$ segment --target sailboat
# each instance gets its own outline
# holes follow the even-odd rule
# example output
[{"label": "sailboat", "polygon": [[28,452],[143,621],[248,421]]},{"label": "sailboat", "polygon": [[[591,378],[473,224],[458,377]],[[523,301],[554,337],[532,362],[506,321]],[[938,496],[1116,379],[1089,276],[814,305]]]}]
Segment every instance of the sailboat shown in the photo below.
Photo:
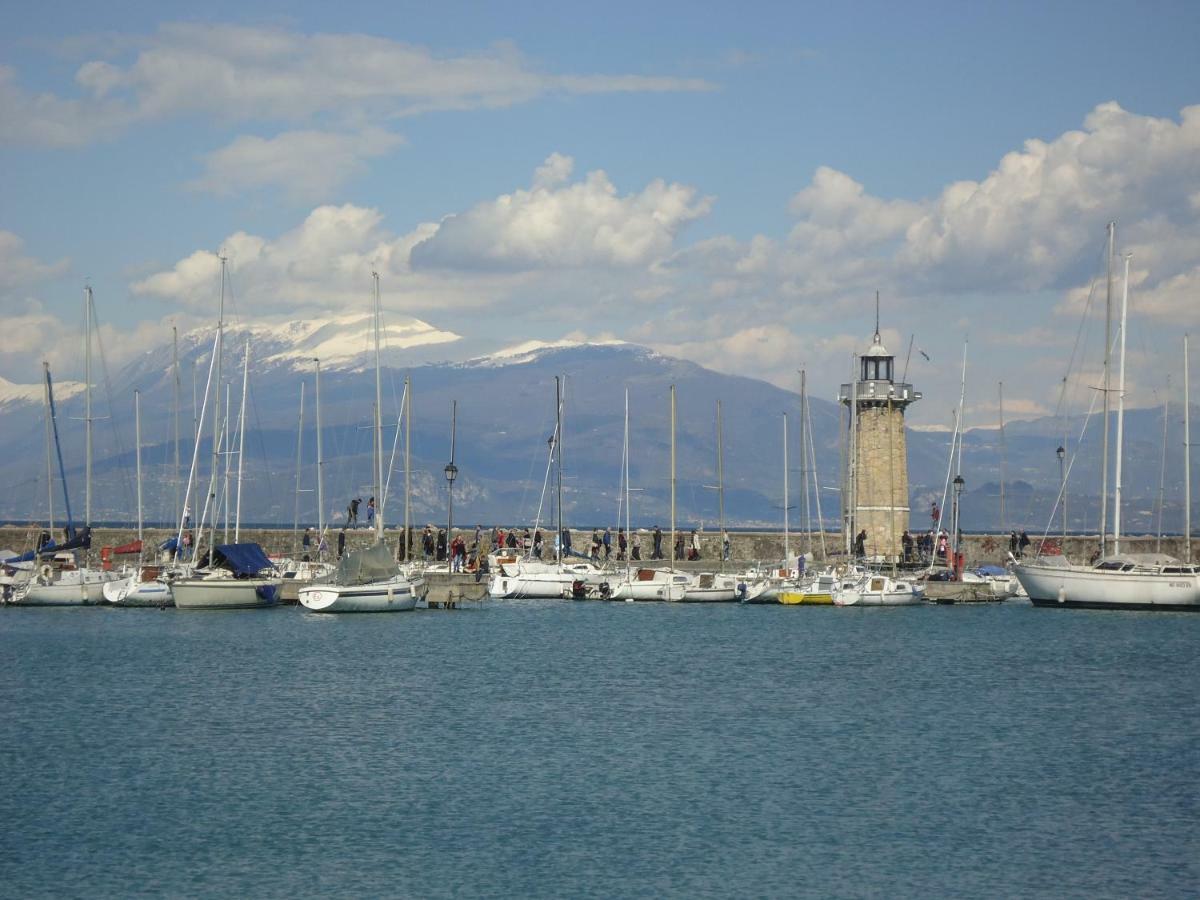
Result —
[{"label": "sailboat", "polygon": [[[627,565],[625,571],[611,592],[611,599],[629,601],[653,601],[682,600],[688,576],[667,570],[644,567],[635,568]],[[624,448],[622,464],[622,477],[624,493],[625,533],[632,536],[630,504],[629,441],[629,417],[628,388],[625,393]]]},{"label": "sailboat", "polygon": [[[1108,401],[1112,342],[1107,338],[1111,320],[1112,269],[1115,222],[1108,225],[1108,256],[1104,385],[1105,406],[1100,557],[1095,564],[1088,566],[1070,564],[1061,556],[1042,556],[1029,561],[1015,561],[1014,573],[1035,606],[1048,607],[1137,610],[1200,611],[1200,568],[1190,562],[1190,455],[1185,452],[1186,528],[1189,560],[1185,563],[1164,554],[1121,554],[1120,548],[1121,482],[1125,372],[1125,354],[1130,256],[1125,255],[1125,274],[1119,328],[1119,362],[1113,521],[1112,553],[1108,554],[1107,515],[1108,493]],[[1188,372],[1188,338],[1184,336],[1185,410],[1187,406]],[[1185,434],[1185,448],[1189,448],[1189,436]]]},{"label": "sailboat", "polygon": [[382,391],[380,338],[381,332],[381,308],[378,272],[372,272],[373,285],[375,358],[374,451],[374,496],[380,499],[375,518],[376,544],[368,549],[347,554],[326,582],[308,584],[299,590],[299,602],[307,610],[323,613],[393,612],[412,611],[429,588],[423,577],[404,573],[384,540],[385,499],[384,494],[382,435]]},{"label": "sailboat", "polygon": [[[204,536],[204,527],[211,511],[212,517],[209,539],[210,547],[205,565],[172,582],[171,588],[176,607],[180,609],[236,609],[269,607],[277,603],[280,580],[272,563],[257,543],[240,543],[240,517],[235,518],[235,542],[217,545],[215,541],[216,521],[215,503],[220,451],[223,436],[220,399],[226,257],[221,256],[220,306],[212,359],[198,426],[191,470],[184,500],[184,510],[188,508],[194,483],[199,452],[199,435],[203,427],[210,394],[215,398],[208,494],[198,522],[197,536],[192,551],[199,558]],[[186,523],[181,519],[175,542],[176,552],[182,544]]]},{"label": "sailboat", "polygon": [[556,520],[555,561],[549,562],[527,558],[499,562],[497,569],[489,581],[488,592],[491,597],[501,599],[582,599],[593,596],[606,597],[608,583],[605,574],[590,562],[583,560],[568,562],[564,559],[563,492],[563,385],[561,376],[555,376],[556,402],[555,429],[549,441],[550,453],[550,464],[554,466],[556,474]]},{"label": "sailboat", "polygon": [[[137,498],[137,539],[135,543],[138,556],[137,564],[120,579],[105,584],[103,588],[104,598],[114,605],[128,607],[164,607],[173,605],[173,598],[168,581],[160,579],[161,569],[156,566],[143,565],[143,525],[140,392],[135,389],[135,447]],[[120,552],[126,548],[116,548],[116,552]]]},{"label": "sailboat", "polygon": [[[92,325],[95,318],[93,293],[90,286],[85,286],[84,293],[85,431],[85,513],[83,530],[77,534],[71,520],[68,500],[67,505],[68,521],[66,542],[56,547],[52,544],[39,549],[35,555],[39,558],[53,557],[57,561],[57,567],[48,562],[42,564],[35,575],[9,602],[19,605],[62,606],[92,605],[104,602],[103,585],[118,578],[115,572],[93,569],[86,564],[79,566],[75,557],[76,550],[90,550],[91,540],[92,455]],[[54,411],[49,366],[43,363],[49,408],[65,498],[66,482]],[[69,557],[61,556],[68,551],[72,551]]]}]

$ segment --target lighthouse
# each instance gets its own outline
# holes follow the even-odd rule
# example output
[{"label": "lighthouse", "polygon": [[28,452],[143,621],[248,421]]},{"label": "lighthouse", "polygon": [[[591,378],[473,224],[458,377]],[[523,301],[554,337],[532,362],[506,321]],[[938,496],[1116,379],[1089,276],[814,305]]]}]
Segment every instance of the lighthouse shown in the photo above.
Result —
[{"label": "lighthouse", "polygon": [[879,302],[876,295],[876,327],[872,345],[855,360],[854,382],[840,385],[839,399],[850,411],[847,439],[849,460],[843,484],[843,518],[848,547],[853,547],[856,536],[865,531],[864,550],[867,557],[897,560],[901,557],[901,537],[909,523],[907,459],[904,413],[909,405],[923,396],[911,384],[895,381],[894,358],[883,345],[879,331]]}]

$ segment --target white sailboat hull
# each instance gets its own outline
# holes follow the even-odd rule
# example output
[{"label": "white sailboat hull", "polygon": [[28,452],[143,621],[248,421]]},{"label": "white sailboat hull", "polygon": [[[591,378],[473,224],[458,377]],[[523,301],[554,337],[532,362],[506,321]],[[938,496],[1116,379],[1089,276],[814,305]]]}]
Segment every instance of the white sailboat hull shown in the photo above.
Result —
[{"label": "white sailboat hull", "polygon": [[175,606],[180,609],[237,609],[270,607],[276,605],[279,582],[277,578],[202,578],[176,581],[172,587]]},{"label": "white sailboat hull", "polygon": [[682,602],[697,603],[734,602],[739,599],[738,592],[738,579],[733,576],[705,574],[698,575],[686,586]]},{"label": "white sailboat hull", "polygon": [[873,575],[855,584],[844,585],[841,590],[833,599],[834,605],[841,606],[867,606],[880,607],[921,605],[925,602],[923,586],[906,581],[895,581],[889,577],[880,575]]},{"label": "white sailboat hull", "polygon": [[359,613],[412,611],[419,600],[427,593],[428,587],[424,579],[410,579],[401,575],[387,581],[355,585],[321,584],[302,587],[299,591],[299,603],[310,611],[324,613]]},{"label": "white sailboat hull", "polygon": [[1034,605],[1052,607],[1133,610],[1159,610],[1200,611],[1200,576],[1190,573],[1138,572],[1102,571],[1089,567],[1040,565],[1036,563],[1019,563],[1015,568],[1016,577]]},{"label": "white sailboat hull", "polygon": [[142,581],[137,573],[122,579],[105,584],[103,590],[104,598],[112,605],[126,607],[167,607],[175,605],[170,585],[165,582],[156,580]]},{"label": "white sailboat hull", "polygon": [[45,583],[41,576],[31,581],[9,601],[12,605],[29,606],[78,606],[97,605],[104,602],[104,585],[117,579],[115,573],[86,569],[61,572],[60,577],[51,583]]},{"label": "white sailboat hull", "polygon": [[[628,573],[624,579],[614,584],[611,595],[612,600],[635,601],[679,601],[683,600],[687,580],[680,580],[679,576],[660,570],[640,570],[639,573]],[[641,575],[645,572],[654,572],[648,577]]]},{"label": "white sailboat hull", "polygon": [[608,579],[601,571],[587,564],[568,565],[562,568],[539,563],[529,568],[522,566],[514,570],[507,565],[500,566],[500,571],[489,581],[489,595],[497,599],[561,599],[571,597],[574,584],[580,581],[590,593]]}]

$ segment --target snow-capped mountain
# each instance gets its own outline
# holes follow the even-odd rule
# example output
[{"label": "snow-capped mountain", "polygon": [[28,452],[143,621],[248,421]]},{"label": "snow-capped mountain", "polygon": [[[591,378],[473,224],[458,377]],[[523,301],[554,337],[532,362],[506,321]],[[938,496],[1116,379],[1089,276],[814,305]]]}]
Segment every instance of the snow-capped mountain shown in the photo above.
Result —
[{"label": "snow-capped mountain", "polygon": [[[405,374],[413,388],[413,511],[420,522],[443,520],[446,509],[445,463],[449,462],[451,403],[457,401],[455,521],[527,522],[536,515],[547,475],[547,439],[554,428],[554,376],[565,375],[564,459],[566,516],[576,524],[615,523],[618,508],[625,390],[629,390],[633,518],[643,524],[666,524],[668,512],[669,385],[677,386],[678,523],[714,527],[717,511],[715,402],[723,401],[725,506],[730,523],[782,525],[782,413],[789,412],[792,525],[803,515],[797,395],[753,379],[728,375],[623,342],[529,341],[471,357],[457,335],[413,319],[389,325],[383,342],[385,450],[391,460]],[[246,340],[250,345],[243,509],[247,521],[290,523],[298,508],[302,521],[316,521],[314,357],[320,357],[326,517],[332,521],[352,497],[370,495],[373,403],[373,330],[370,316],[354,314],[314,321],[227,327],[220,404],[230,397],[235,433]],[[111,397],[95,389],[94,519],[131,519],[134,513],[132,392],[140,388],[147,517],[166,519],[176,510],[173,348],[170,342],[150,349],[111,378]],[[24,520],[44,516],[46,499],[42,387],[0,384],[0,464],[0,518]],[[1010,423],[1006,437],[1007,523],[1043,529],[1058,485],[1057,446],[1063,423]],[[179,335],[179,417],[181,477],[186,479],[196,421],[201,418],[200,482],[206,490],[214,399],[205,410],[203,400],[214,334],[204,329]],[[1153,500],[1160,476],[1161,418],[1157,410],[1134,410],[1126,414],[1126,521],[1145,529],[1153,520]],[[995,527],[1003,448],[995,430],[975,428],[964,437],[964,528]],[[916,528],[944,486],[949,434],[909,430],[910,499]],[[834,403],[816,396],[811,400],[821,511],[832,525],[839,518],[840,412]],[[82,494],[83,450],[80,385],[56,385],[60,431],[72,494]],[[1073,477],[1070,508],[1073,529],[1096,525],[1099,432],[1092,428]],[[1177,529],[1182,435],[1168,438],[1165,524]],[[396,519],[403,453],[396,454],[388,519]],[[305,394],[302,429],[299,402],[303,382]],[[444,361],[456,349],[463,362]]]}]

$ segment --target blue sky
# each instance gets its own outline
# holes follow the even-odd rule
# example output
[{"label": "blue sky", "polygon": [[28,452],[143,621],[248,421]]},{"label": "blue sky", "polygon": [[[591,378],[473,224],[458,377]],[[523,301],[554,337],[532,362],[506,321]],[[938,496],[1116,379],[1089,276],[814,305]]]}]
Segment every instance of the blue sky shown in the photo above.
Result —
[{"label": "blue sky", "polygon": [[623,338],[789,387],[799,364],[813,368],[815,389],[831,394],[871,329],[873,290],[883,291],[888,342],[902,355],[912,334],[935,362],[911,373],[933,402],[914,408],[914,421],[942,422],[955,397],[961,338],[970,331],[977,416],[986,420],[998,380],[1006,381],[1006,408],[1018,415],[1049,411],[1103,241],[1103,223],[1113,217],[1134,256],[1133,399],[1148,402],[1174,361],[1160,350],[1200,318],[1200,111],[1183,112],[1200,102],[1200,8],[1193,4],[705,4],[241,4],[207,3],[201,11],[151,4],[22,6],[8,11],[0,48],[0,311],[12,324],[0,376],[28,382],[45,355],[69,377],[81,284],[91,279],[116,359],[210,316],[212,250],[227,248],[246,319],[320,318],[354,305],[382,259],[389,316],[411,315],[463,335],[444,355],[479,353],[527,339]]}]

